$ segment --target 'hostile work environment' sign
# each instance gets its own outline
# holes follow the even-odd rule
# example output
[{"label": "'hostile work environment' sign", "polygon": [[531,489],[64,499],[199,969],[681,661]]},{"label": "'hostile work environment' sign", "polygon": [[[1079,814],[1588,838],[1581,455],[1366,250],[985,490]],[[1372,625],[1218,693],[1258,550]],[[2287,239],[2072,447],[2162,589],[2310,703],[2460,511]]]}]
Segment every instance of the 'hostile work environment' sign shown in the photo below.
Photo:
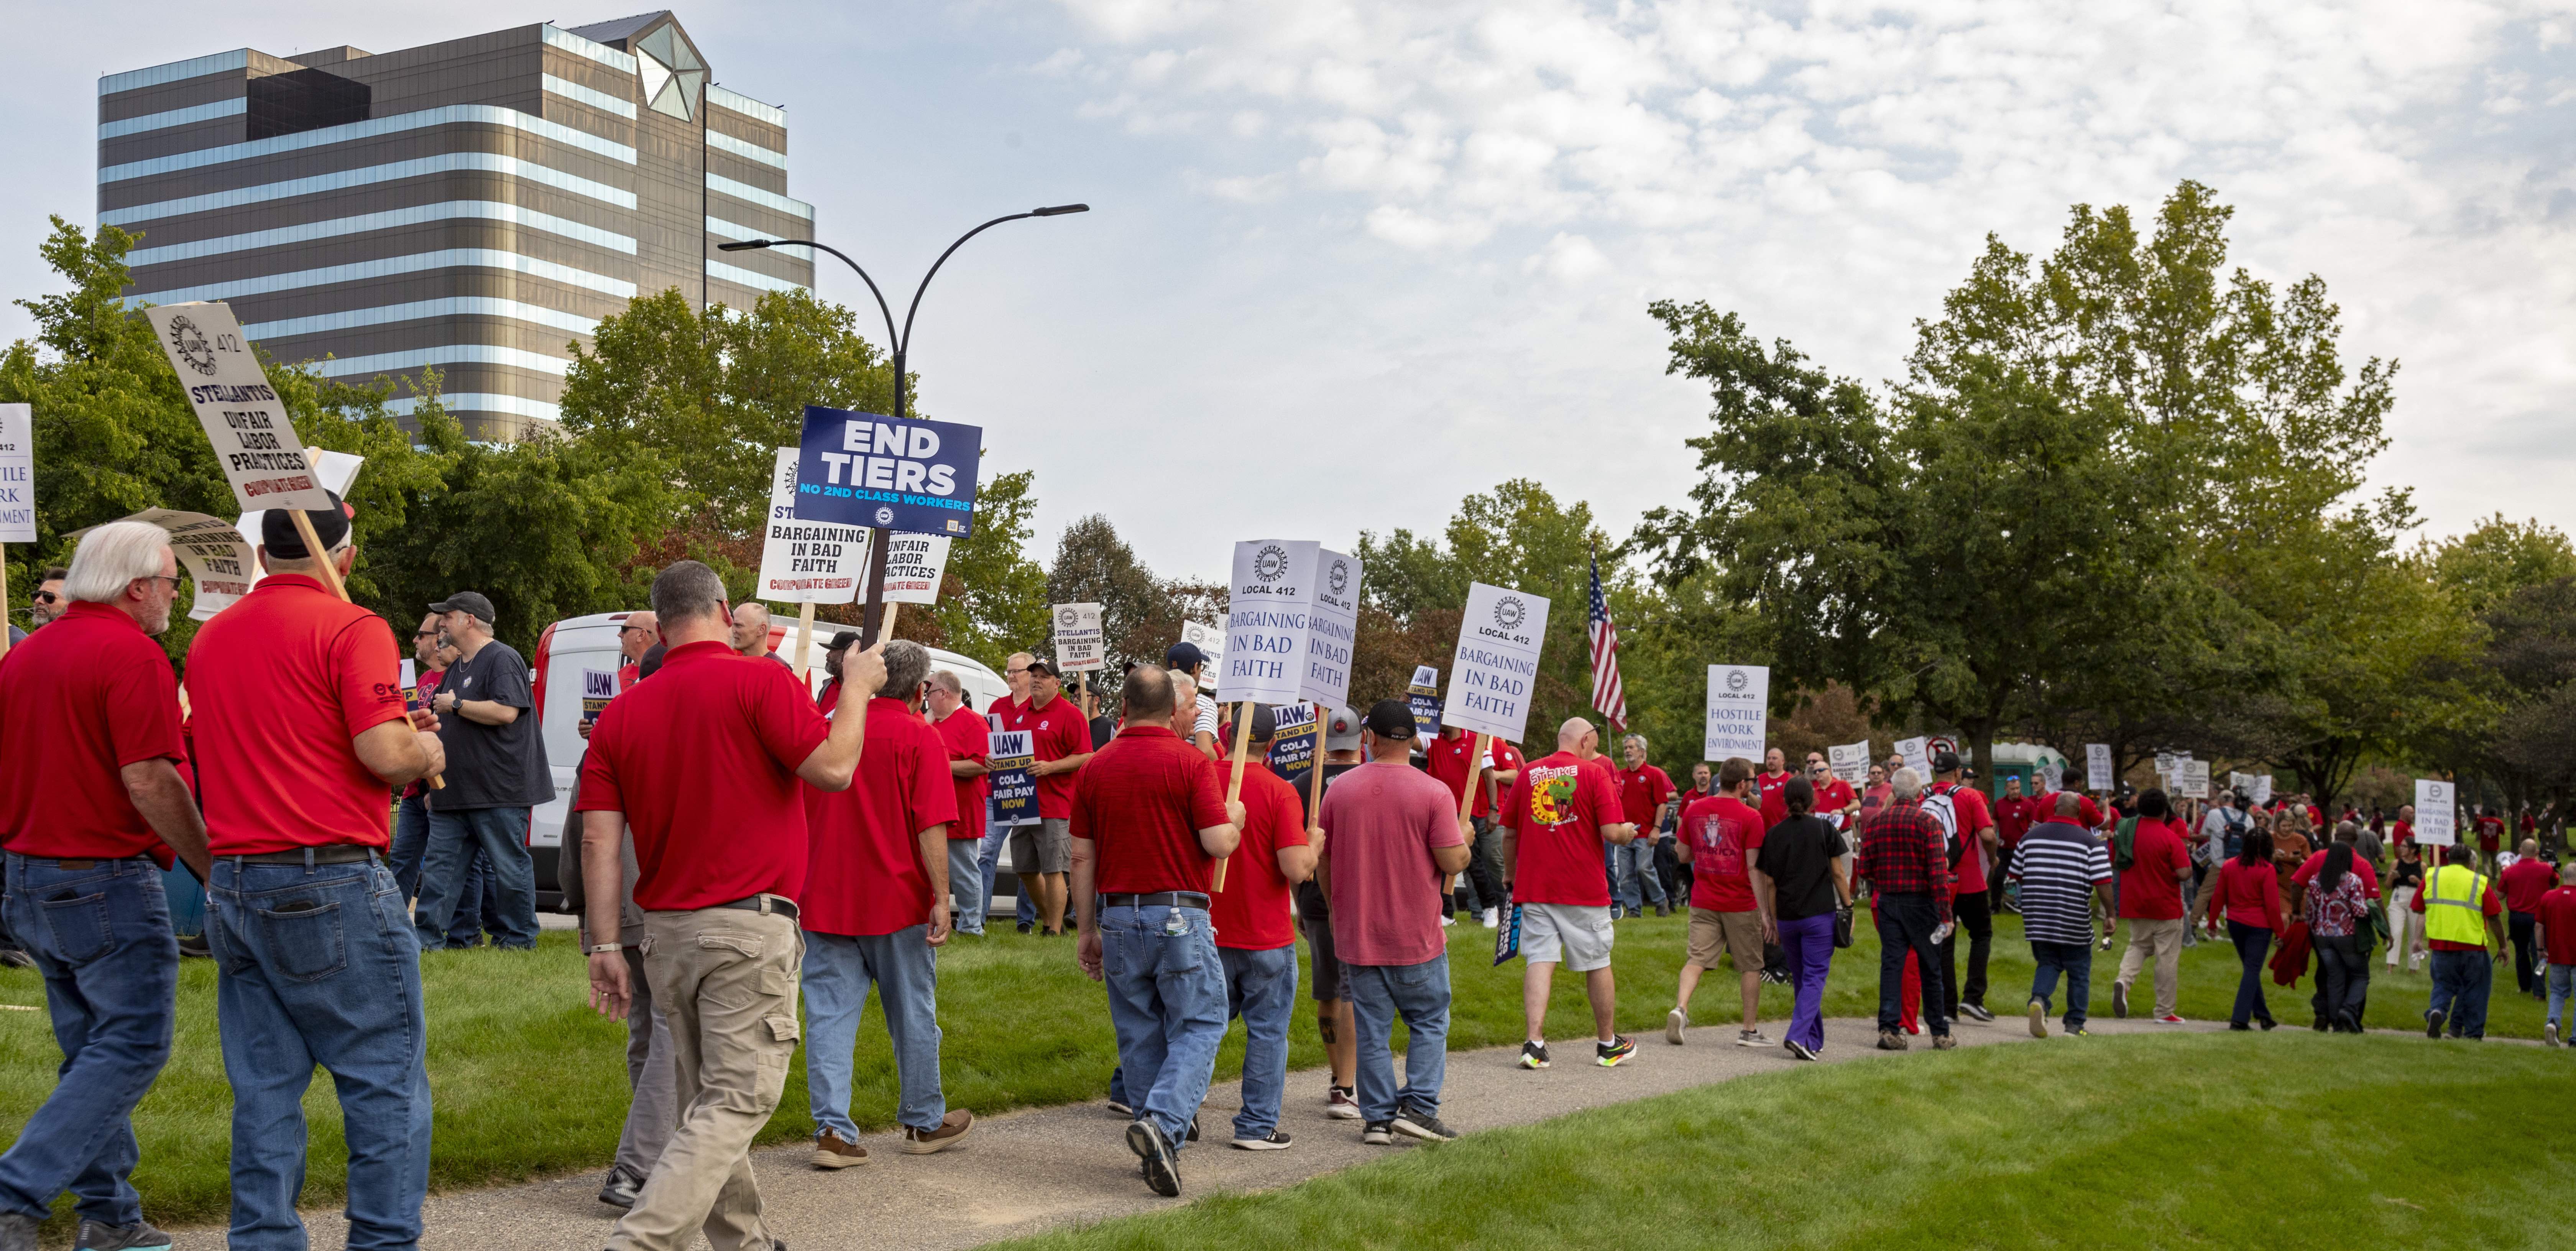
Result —
[{"label": "'hostile work environment' sign", "polygon": [[34,509],[32,407],[26,403],[0,404],[0,542],[35,542],[37,538]]},{"label": "'hostile work environment' sign", "polygon": [[979,427],[807,406],[800,440],[796,515],[798,520],[952,536],[970,535],[982,436]]},{"label": "'hostile work environment' sign", "polygon": [[1767,743],[1768,666],[1708,665],[1703,752],[1702,759],[1717,763],[1736,757],[1758,762],[1765,758]]}]

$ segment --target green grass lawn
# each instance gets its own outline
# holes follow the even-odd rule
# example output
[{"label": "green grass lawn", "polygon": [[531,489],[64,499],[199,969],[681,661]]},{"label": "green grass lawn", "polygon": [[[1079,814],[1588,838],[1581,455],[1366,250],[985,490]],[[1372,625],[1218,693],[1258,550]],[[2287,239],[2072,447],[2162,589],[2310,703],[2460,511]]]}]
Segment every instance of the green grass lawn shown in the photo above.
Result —
[{"label": "green grass lawn", "polygon": [[[424,960],[436,1113],[432,1185],[450,1190],[607,1166],[626,1108],[622,1026],[598,1019],[585,1005],[584,969],[570,932],[548,932],[533,956],[487,950],[430,953]],[[1070,941],[1016,936],[1003,924],[989,940],[958,939],[942,959],[945,1087],[951,1104],[986,1113],[1101,1098],[1115,1059],[1103,992],[1076,970]],[[215,1221],[226,1209],[230,1098],[220,1059],[211,964],[187,962],[173,1060],[136,1114],[144,1157],[135,1179],[155,1220]],[[1507,1045],[1521,1038],[1520,966],[1490,967],[1491,932],[1469,925],[1454,930],[1452,1047]],[[1685,922],[1679,917],[1621,922],[1615,967],[1621,978],[1620,1028],[1641,1033],[1660,1029],[1683,953]],[[59,1056],[42,1012],[0,1011],[0,1141],[7,1141],[51,1088]],[[333,1203],[341,1191],[343,1150],[329,1081],[319,1080],[307,1100],[313,1147],[306,1202]],[[862,1127],[890,1128],[897,1091],[880,1020],[872,1010],[863,1034],[854,1111]],[[2185,953],[2182,1014],[2196,1018],[2224,1017],[2237,979],[2231,948],[2205,945]],[[1825,1004],[1829,1016],[1875,1015],[1876,943],[1866,932],[1837,961]],[[2001,919],[1989,1003],[2007,1014],[2025,1000],[2032,965],[2013,918]],[[2371,1026],[2418,1029],[2428,980],[2417,974],[2376,978],[2369,1005]],[[2490,1034],[2537,1038],[2541,1006],[2511,994],[2508,964],[2493,1000]],[[1578,979],[1561,973],[1549,1021],[1550,1038],[1578,1039],[1591,1031]],[[800,1071],[766,1136],[772,1142],[810,1134]],[[1695,1020],[1719,1024],[1737,1012],[1731,979],[1722,971],[1701,987]],[[0,968],[0,1004],[41,1005],[42,983],[32,971]],[[1310,1012],[1299,1012],[1292,1034],[1292,1067],[1324,1063]],[[2305,984],[2295,995],[2275,990],[2275,1012],[2286,1025],[2306,1023]],[[2097,956],[2094,1011],[2106,1015],[2115,951]],[[1219,1058],[1220,1079],[1240,1072],[1240,1030]],[[1765,1019],[1786,1016],[1786,990],[1765,990]]]},{"label": "green grass lawn", "polygon": [[2540,1048],[2455,1046],[2436,1054],[2407,1039],[2330,1037],[2296,1034],[2096,1038],[1787,1070],[1433,1145],[1272,1193],[1212,1196],[1182,1208],[1006,1244],[1016,1248],[1699,1247],[1757,1248],[2036,1247],[2535,1247],[2565,1245],[2576,1181],[2576,1142],[2563,1113],[2576,1099],[2576,1059]]}]

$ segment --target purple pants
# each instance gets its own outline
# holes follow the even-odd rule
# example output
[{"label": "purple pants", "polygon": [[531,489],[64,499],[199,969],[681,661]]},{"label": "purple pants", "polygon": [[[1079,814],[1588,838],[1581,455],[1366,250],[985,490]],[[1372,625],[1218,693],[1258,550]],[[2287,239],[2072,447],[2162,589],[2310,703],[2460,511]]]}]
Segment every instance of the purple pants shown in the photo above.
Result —
[{"label": "purple pants", "polygon": [[1795,1008],[1784,1040],[1796,1040],[1819,1052],[1824,1044],[1820,1006],[1834,949],[1834,915],[1829,912],[1815,916],[1778,922],[1779,941],[1795,985]]}]

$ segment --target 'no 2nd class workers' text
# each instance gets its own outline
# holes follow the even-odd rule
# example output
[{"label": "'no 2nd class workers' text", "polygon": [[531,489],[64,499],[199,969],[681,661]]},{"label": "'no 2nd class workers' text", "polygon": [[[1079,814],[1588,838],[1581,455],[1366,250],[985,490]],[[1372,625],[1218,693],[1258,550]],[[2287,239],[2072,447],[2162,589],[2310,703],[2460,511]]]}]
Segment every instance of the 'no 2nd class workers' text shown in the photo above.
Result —
[{"label": "'no 2nd class workers' text", "polygon": [[906,428],[859,421],[846,422],[843,450],[812,453],[826,465],[825,483],[799,483],[799,493],[968,510],[970,503],[950,498],[957,486],[955,469],[950,465],[924,463],[938,454],[942,443],[937,432],[925,427]]}]

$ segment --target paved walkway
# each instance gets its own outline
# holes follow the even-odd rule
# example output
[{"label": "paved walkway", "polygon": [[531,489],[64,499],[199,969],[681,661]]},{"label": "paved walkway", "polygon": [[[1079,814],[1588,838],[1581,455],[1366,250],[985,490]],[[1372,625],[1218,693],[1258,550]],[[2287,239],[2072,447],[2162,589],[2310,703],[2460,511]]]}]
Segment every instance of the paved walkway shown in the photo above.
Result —
[{"label": "paved walkway", "polygon": [[[773,1231],[801,1251],[851,1245],[857,1229],[868,1243],[921,1249],[964,1248],[1068,1225],[1160,1210],[1215,1192],[1275,1189],[1407,1149],[1361,1145],[1359,1123],[1324,1117],[1322,1073],[1292,1073],[1281,1124],[1297,1141],[1286,1151],[1246,1152],[1226,1146],[1240,1091],[1232,1082],[1214,1086],[1201,1116],[1206,1141],[1182,1153],[1183,1198],[1167,1201],[1148,1192],[1123,1141],[1123,1121],[1099,1103],[1022,1111],[982,1120],[963,1147],[933,1156],[902,1156],[891,1134],[869,1137],[870,1165],[834,1172],[812,1170],[804,1147],[767,1148],[754,1157]],[[1758,1050],[1735,1047],[1732,1024],[1691,1029],[1686,1046],[1673,1047],[1659,1031],[1640,1036],[1638,1055],[1613,1070],[1592,1064],[1588,1040],[1556,1043],[1556,1066],[1536,1073],[1517,1069],[1517,1047],[1452,1054],[1445,1083],[1443,1117],[1462,1132],[1526,1123],[1797,1065],[1777,1045]],[[617,1213],[594,1199],[600,1176],[593,1173],[517,1186],[433,1195],[425,1208],[425,1251],[589,1251],[602,1245]],[[1874,1022],[1836,1019],[1827,1023],[1827,1062],[1902,1060],[1902,1054],[1876,1052]],[[2007,1016],[1988,1026],[1962,1021],[1957,1032],[1964,1046],[2031,1041],[2023,1017]],[[342,1248],[345,1230],[338,1209],[306,1212],[315,1248]],[[2142,1021],[2098,1020],[2090,1024],[2098,1035],[2225,1028],[2223,1022],[2161,1028]],[[176,1251],[219,1251],[223,1231],[203,1228],[178,1234]],[[1926,1036],[1906,1056],[1930,1050]]]}]

